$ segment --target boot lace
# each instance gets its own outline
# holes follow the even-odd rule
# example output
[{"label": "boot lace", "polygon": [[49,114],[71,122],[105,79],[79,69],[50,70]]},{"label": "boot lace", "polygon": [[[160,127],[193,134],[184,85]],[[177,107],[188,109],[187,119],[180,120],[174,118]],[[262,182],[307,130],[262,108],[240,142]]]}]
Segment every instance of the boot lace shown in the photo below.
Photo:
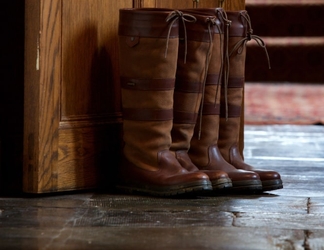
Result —
[{"label": "boot lace", "polygon": [[[229,27],[230,29],[231,22],[228,18],[226,13],[224,10],[220,8],[221,9],[217,9],[217,14],[220,20],[223,22],[224,26],[223,37],[221,37],[221,41],[223,41],[224,42],[224,46],[222,46],[222,42],[221,43],[221,57],[222,57],[220,74],[219,78],[219,82],[224,76],[224,89],[225,103],[226,121],[228,118],[228,96],[227,92],[228,88],[230,61],[229,59],[230,57],[228,45],[229,46],[228,42],[229,40]],[[218,90],[220,83],[218,83],[216,91],[215,100],[215,104],[216,106],[216,102]]]},{"label": "boot lace", "polygon": [[227,48],[226,57],[225,55],[226,59],[225,58],[227,68],[224,71],[225,77],[224,81],[225,95],[225,102],[226,122],[228,119],[228,98],[227,93],[229,77],[229,59],[233,54],[236,50],[237,54],[241,54],[246,46],[247,42],[254,40],[256,41],[258,45],[264,49],[267,59],[269,69],[271,69],[270,60],[266,46],[265,42],[263,41],[261,37],[258,36],[253,34],[253,31],[251,21],[249,16],[246,12],[242,12],[241,15],[242,22],[246,22],[247,26],[247,34],[244,38],[237,42],[231,51],[232,52],[228,52],[228,46],[229,30],[227,30],[227,40],[226,44]]},{"label": "boot lace", "polygon": [[247,43],[248,42],[252,40],[255,40],[259,46],[263,48],[265,52],[267,58],[269,69],[271,69],[269,56],[268,53],[265,42],[263,41],[261,37],[258,36],[253,34],[253,31],[251,21],[249,16],[246,12],[242,12],[241,15],[242,20],[246,22],[247,24],[247,36],[245,37],[237,43],[229,54],[230,57],[234,52],[235,51],[237,51],[238,54],[242,53],[243,50]]},{"label": "boot lace", "polygon": [[184,34],[185,48],[184,63],[186,63],[187,51],[187,39],[186,22],[196,22],[196,17],[195,17],[192,15],[184,13],[178,10],[174,10],[167,16],[166,21],[167,22],[169,23],[170,21],[168,32],[166,44],[165,55],[165,59],[167,55],[169,42],[170,38],[170,34],[174,23],[179,19],[182,21],[184,29]]},{"label": "boot lace", "polygon": [[208,26],[209,42],[209,46],[206,58],[205,65],[206,65],[205,68],[204,77],[202,85],[202,96],[200,108],[199,113],[199,125],[198,136],[198,140],[200,140],[201,136],[202,126],[203,106],[205,94],[205,89],[208,72],[210,57],[211,57],[213,41],[213,33],[211,28],[212,26],[216,26],[220,34],[220,28],[216,21],[216,17],[208,17],[207,19],[206,17],[207,28]]}]

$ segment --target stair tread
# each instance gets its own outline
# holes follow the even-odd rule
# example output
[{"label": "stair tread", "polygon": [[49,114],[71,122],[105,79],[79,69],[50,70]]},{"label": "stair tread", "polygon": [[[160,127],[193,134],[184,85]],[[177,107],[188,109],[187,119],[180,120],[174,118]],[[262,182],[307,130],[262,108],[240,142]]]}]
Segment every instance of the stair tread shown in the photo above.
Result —
[{"label": "stair tread", "polygon": [[[247,0],[246,9],[248,12],[252,22],[253,29],[257,35],[264,36],[324,36],[324,1],[322,0],[320,2],[312,0],[291,2],[290,0],[276,1],[272,0],[268,2],[268,1],[257,0],[258,2],[251,4],[252,0]],[[247,3],[250,1],[250,4]]]},{"label": "stair tread", "polygon": [[254,40],[247,43],[249,48],[246,58],[246,72],[245,76],[247,81],[275,81],[324,83],[324,49],[324,0],[246,0],[246,9],[250,16],[254,35],[259,35],[265,42],[271,62],[271,70],[268,69],[266,57],[264,52]]},{"label": "stair tread", "polygon": [[[270,46],[324,46],[324,36],[320,37],[262,37],[263,41],[265,42],[267,47]],[[253,40],[251,40],[248,44],[248,46],[252,46],[259,45]]]},{"label": "stair tread", "polygon": [[324,5],[324,1],[322,0],[246,0],[246,5]]}]

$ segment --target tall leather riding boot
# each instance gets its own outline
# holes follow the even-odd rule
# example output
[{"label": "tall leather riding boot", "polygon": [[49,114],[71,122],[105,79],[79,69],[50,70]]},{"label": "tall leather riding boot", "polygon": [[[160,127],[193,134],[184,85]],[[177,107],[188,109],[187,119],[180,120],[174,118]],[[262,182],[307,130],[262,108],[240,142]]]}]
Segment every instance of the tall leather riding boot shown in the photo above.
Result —
[{"label": "tall leather riding boot", "polygon": [[122,91],[123,127],[124,136],[123,161],[120,167],[120,182],[116,187],[131,192],[138,192],[151,195],[168,196],[204,190],[211,190],[211,184],[207,175],[200,172],[190,172],[183,168],[170,150],[171,140],[171,132],[173,121],[173,99],[179,40],[179,20],[185,18],[182,12],[163,9],[121,9],[119,20],[120,70]]},{"label": "tall leather riding boot", "polygon": [[223,158],[218,148],[218,142],[220,106],[221,75],[223,70],[224,38],[224,27],[229,24],[226,19],[226,14],[223,9],[219,8],[215,9],[195,9],[190,11],[196,11],[207,14],[212,15],[216,18],[219,32],[214,32],[213,43],[213,48],[211,58],[209,64],[206,84],[204,92],[204,98],[202,102],[202,113],[197,122],[195,128],[194,135],[191,141],[189,155],[192,161],[199,169],[207,171],[216,170],[220,170],[226,172],[232,181],[233,188],[232,189],[236,191],[257,191],[261,189],[261,183],[258,175],[250,171],[238,170],[227,162]]},{"label": "tall leather riding boot", "polygon": [[283,187],[279,173],[267,170],[257,170],[245,163],[239,149],[240,141],[240,126],[244,126],[241,122],[241,115],[243,114],[243,110],[242,106],[244,95],[243,96],[245,69],[246,43],[252,39],[256,40],[260,46],[266,50],[265,45],[261,38],[252,34],[251,22],[246,10],[235,12],[227,12],[228,19],[231,21],[228,38],[229,65],[225,81],[225,85],[222,89],[221,100],[221,113],[219,137],[219,148],[225,160],[238,169],[249,170],[258,174],[262,182],[262,190],[264,191],[278,189]]},{"label": "tall leather riding boot", "polygon": [[[219,50],[219,46],[214,49],[212,41],[215,33],[220,33],[216,26],[216,19],[212,16],[193,14],[194,21],[183,24],[180,21],[180,40],[174,98],[174,116],[173,127],[171,132],[172,142],[170,150],[174,152],[177,159],[184,168],[191,172],[201,171],[207,174],[212,184],[212,188],[216,191],[220,189],[232,187],[231,180],[225,172],[220,170],[200,170],[193,164],[188,155],[188,151],[190,147],[190,142],[192,138],[202,98],[202,92],[205,83],[209,62],[211,56],[212,50]],[[187,27],[182,27],[183,25]]]}]

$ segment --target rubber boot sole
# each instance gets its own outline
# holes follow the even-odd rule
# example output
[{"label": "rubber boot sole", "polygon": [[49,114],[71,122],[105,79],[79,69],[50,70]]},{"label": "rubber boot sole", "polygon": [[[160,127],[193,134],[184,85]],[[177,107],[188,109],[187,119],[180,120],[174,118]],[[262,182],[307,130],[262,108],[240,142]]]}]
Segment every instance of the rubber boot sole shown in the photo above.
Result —
[{"label": "rubber boot sole", "polygon": [[262,191],[269,191],[274,190],[281,189],[283,188],[283,184],[281,179],[274,179],[276,180],[272,180],[262,181]]},{"label": "rubber boot sole", "polygon": [[222,178],[220,179],[211,181],[212,185],[212,187],[213,191],[217,191],[217,192],[223,189],[232,188],[232,182],[230,178]]},{"label": "rubber boot sole", "polygon": [[155,196],[160,196],[164,197],[177,196],[185,194],[200,194],[203,192],[208,192],[212,191],[212,186],[210,182],[210,181],[205,180],[203,181],[188,183],[180,185],[175,185],[164,187],[160,187],[148,185],[139,184],[123,185],[118,185],[115,187],[121,191],[132,194],[143,194]]},{"label": "rubber boot sole", "polygon": [[233,193],[259,193],[263,191],[262,182],[259,180],[246,180],[242,181],[232,181],[233,188],[228,189],[228,192]]}]

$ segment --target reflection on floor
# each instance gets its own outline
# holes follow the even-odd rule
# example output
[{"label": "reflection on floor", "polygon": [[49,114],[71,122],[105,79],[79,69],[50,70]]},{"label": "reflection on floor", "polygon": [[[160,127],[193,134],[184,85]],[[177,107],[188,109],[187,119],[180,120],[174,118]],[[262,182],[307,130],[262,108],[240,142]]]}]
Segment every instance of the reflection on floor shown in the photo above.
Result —
[{"label": "reflection on floor", "polygon": [[0,249],[160,249],[258,249],[324,249],[324,223],[324,126],[309,126],[273,125],[271,126],[246,126],[245,137],[245,161],[258,168],[278,170],[281,174],[284,184],[284,189],[257,195],[226,195],[214,197],[206,197],[171,199],[127,195],[112,193],[91,192],[35,197],[0,197]]}]

